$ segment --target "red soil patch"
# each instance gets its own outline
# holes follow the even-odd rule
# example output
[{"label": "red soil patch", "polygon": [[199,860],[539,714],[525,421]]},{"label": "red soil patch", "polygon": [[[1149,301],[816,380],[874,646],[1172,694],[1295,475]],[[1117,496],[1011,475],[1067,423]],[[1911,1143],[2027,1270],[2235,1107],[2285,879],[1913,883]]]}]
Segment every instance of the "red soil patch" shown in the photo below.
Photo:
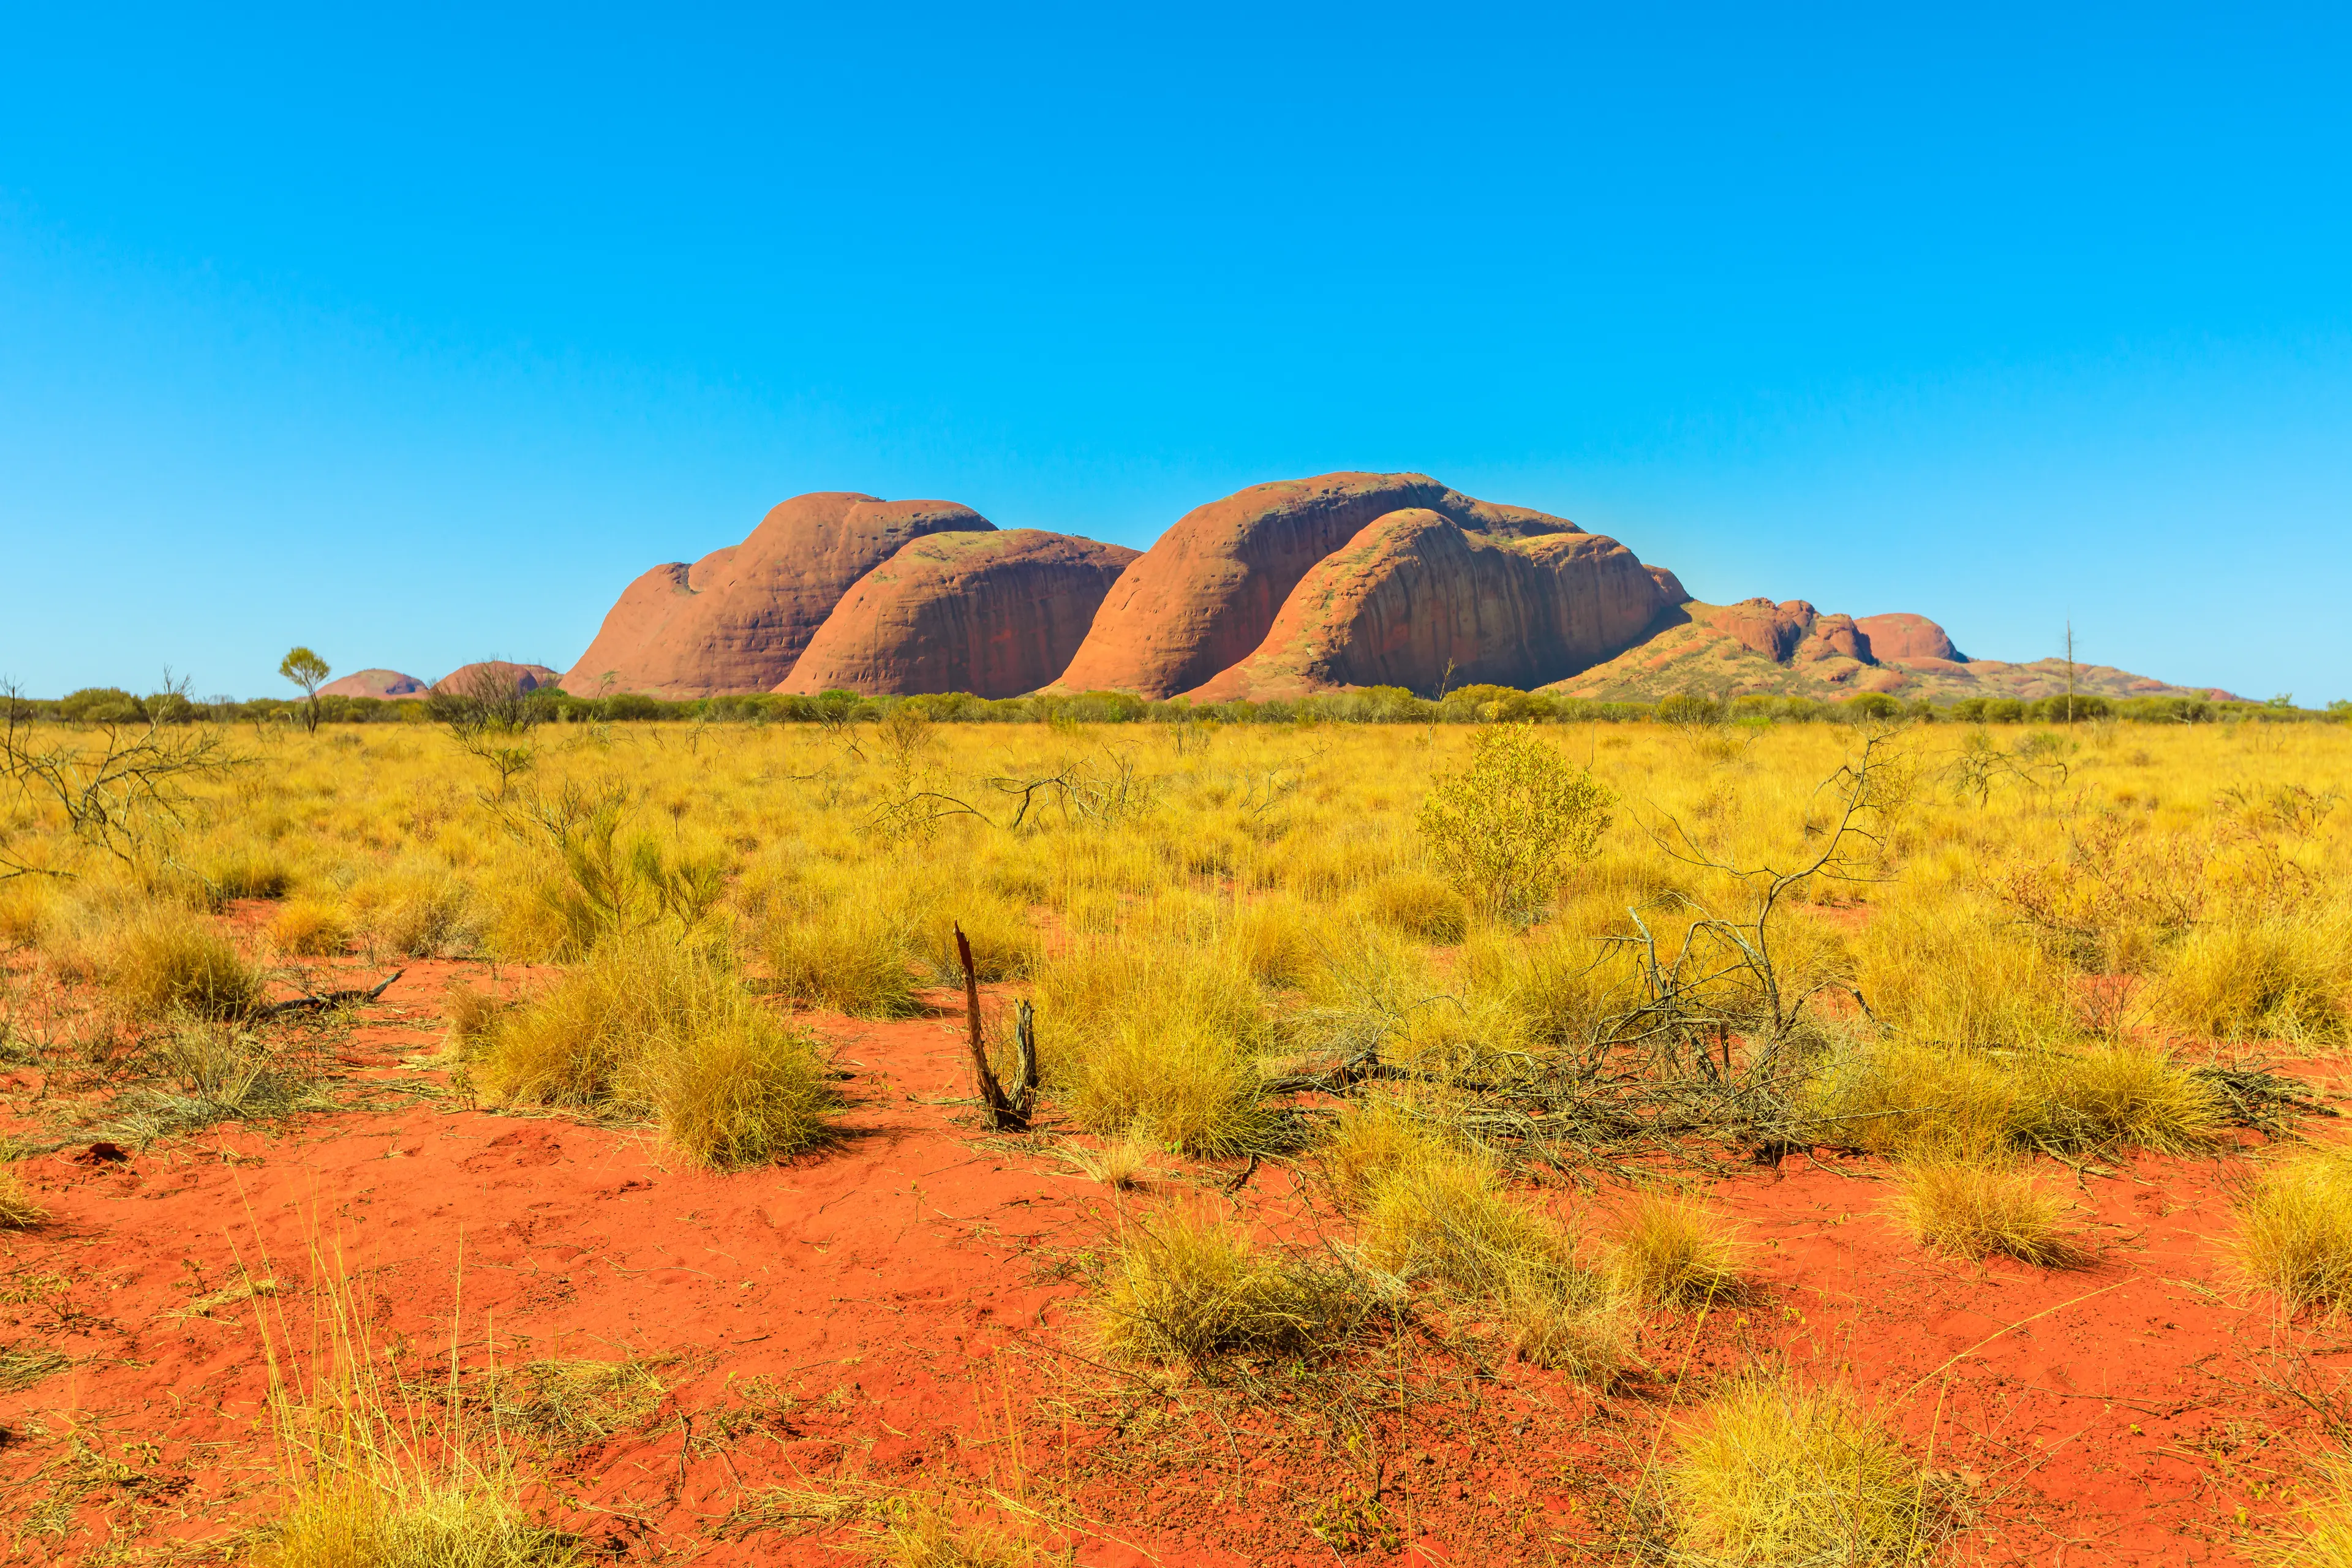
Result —
[{"label": "red soil patch", "polygon": [[[106,1542],[194,1545],[264,1514],[275,1486],[254,1303],[197,1307],[248,1268],[284,1287],[268,1309],[304,1322],[312,1247],[337,1248],[397,1364],[429,1376],[457,1328],[467,1360],[646,1356],[661,1397],[637,1426],[539,1465],[534,1500],[605,1554],[645,1561],[841,1563],[850,1527],[785,1519],[770,1488],[996,1492],[1056,1524],[1087,1565],[1304,1563],[1358,1554],[1454,1563],[1622,1561],[1634,1479],[1671,1441],[1675,1395],[1765,1361],[1854,1382],[1964,1493],[1974,1516],[1953,1561],[2043,1563],[2227,1562],[2321,1441],[2317,1420],[2282,1390],[2335,1384],[2349,1346],[2231,1292],[2221,1260],[2230,1167],[2148,1158],[2082,1188],[2100,1260],[2080,1272],[1954,1263],[1920,1253],[1879,1215],[1885,1192],[1866,1163],[1796,1160],[1714,1186],[1756,1242],[1764,1289],[1740,1307],[1645,1328],[1646,1374],[1607,1397],[1416,1326],[1380,1334],[1338,1368],[1265,1371],[1244,1389],[1102,1367],[1084,1305],[1087,1260],[1139,1205],[1172,1196],[1219,1204],[1226,1171],[1179,1173],[1125,1200],[1061,1167],[1049,1140],[983,1137],[970,1109],[956,1019],[877,1024],[817,1017],[852,1078],[848,1135],[838,1148],[775,1168],[720,1177],[681,1165],[641,1132],[420,1101],[407,1110],[306,1116],[289,1128],[226,1127],[92,1164],[68,1149],[18,1166],[55,1219],[34,1232],[0,1233],[0,1340],[48,1345],[72,1364],[0,1399],[0,1520],[28,1561],[82,1561]],[[339,1051],[353,1076],[415,1081],[443,985],[481,965],[417,964]],[[1267,1165],[1234,1201],[1260,1224],[1296,1238],[1332,1226],[1301,1173]],[[13,1112],[41,1085],[22,1068],[5,1085]]]}]

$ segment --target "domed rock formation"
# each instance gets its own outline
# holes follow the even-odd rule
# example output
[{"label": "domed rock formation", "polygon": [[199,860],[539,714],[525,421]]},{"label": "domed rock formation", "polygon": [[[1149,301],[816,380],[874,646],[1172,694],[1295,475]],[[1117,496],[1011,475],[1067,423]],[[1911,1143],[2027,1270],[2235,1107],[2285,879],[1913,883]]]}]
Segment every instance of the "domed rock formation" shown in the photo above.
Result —
[{"label": "domed rock formation", "polygon": [[518,664],[499,659],[466,664],[433,684],[430,689],[433,694],[468,696],[503,695],[506,691],[528,692],[557,684],[558,673],[551,668],[535,664]]},{"label": "domed rock formation", "polygon": [[1093,629],[1058,683],[1065,689],[1122,689],[1158,699],[1198,687],[1253,654],[1266,638],[1289,596],[1316,563],[1349,542],[1367,524],[1398,510],[1426,508],[1492,540],[1580,533],[1575,524],[1534,510],[1473,500],[1425,475],[1345,472],[1258,485],[1196,509],[1181,519],[1123,575],[1098,612]]},{"label": "domed rock formation", "polygon": [[382,700],[423,698],[427,692],[426,684],[418,679],[398,671],[383,668],[368,668],[335,679],[320,687],[318,694],[322,697],[366,698]]},{"label": "domed rock formation", "polygon": [[1475,527],[1502,509],[1470,510],[1472,527],[1432,508],[1409,508],[1381,515],[1310,568],[1286,601],[1257,650],[1189,693],[1197,701],[1289,697],[1335,686],[1396,685],[1432,696],[1444,681],[1530,687],[1575,673],[1635,641],[1669,602],[1653,574],[1622,544],[1531,513],[1549,527],[1521,531],[1514,519],[1494,532]]},{"label": "domed rock formation", "polygon": [[1867,639],[1872,653],[1876,659],[1934,659],[1960,664],[1967,661],[1940,626],[1924,616],[1908,613],[1891,613],[1861,617],[1854,623]]},{"label": "domed rock formation", "polygon": [[886,501],[857,492],[818,492],[793,498],[773,508],[742,543],[713,552],[695,563],[658,565],[628,585],[581,660],[562,679],[564,689],[580,696],[627,690],[676,699],[772,689],[789,676],[813,637],[852,585],[913,540],[944,532],[993,532],[994,525],[966,506],[941,500]]},{"label": "domed rock formation", "polygon": [[814,635],[778,691],[814,694],[828,689],[897,695],[960,691],[994,700],[1043,688],[1063,673],[1094,621],[1098,605],[1139,552],[1033,529],[987,532],[940,532],[909,542],[852,585]]}]

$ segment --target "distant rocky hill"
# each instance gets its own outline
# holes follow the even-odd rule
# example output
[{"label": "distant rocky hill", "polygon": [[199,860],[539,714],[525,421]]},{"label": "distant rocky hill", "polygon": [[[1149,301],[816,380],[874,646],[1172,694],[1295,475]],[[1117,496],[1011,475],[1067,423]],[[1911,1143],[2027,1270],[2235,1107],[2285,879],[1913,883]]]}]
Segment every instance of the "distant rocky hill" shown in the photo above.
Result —
[{"label": "distant rocky hill", "polygon": [[[1674,693],[2040,697],[2067,689],[2063,663],[2010,664],[1966,658],[1937,624],[1917,615],[1826,616],[1802,601],[1708,605],[1690,598],[1675,574],[1560,517],[1464,496],[1427,475],[1347,472],[1256,485],[1186,513],[1145,552],[1041,530],[1003,530],[961,504],[824,491],[777,505],[742,543],[650,570],[628,586],[562,687],[578,695],[638,691],[666,698],[845,689],[875,695],[962,690],[994,699],[1039,690],[1124,690],[1152,698],[1266,700],[1351,687],[1402,686],[1428,696],[1446,685],[1486,683],[1595,698],[1645,699]],[[2110,695],[2207,694],[2102,667],[2075,667],[2074,689]]]},{"label": "distant rocky hill", "polygon": [[1809,603],[1758,598],[1726,606],[1686,601],[1663,615],[1638,644],[1547,686],[1559,694],[1602,700],[1645,700],[1685,691],[1718,695],[1771,694],[1836,698],[1867,690],[1944,703],[1970,697],[2038,699],[2073,691],[2107,696],[2229,696],[2211,689],[2174,686],[2105,666],[2074,665],[2054,658],[2025,664],[1967,658],[1942,627],[1922,616],[1901,614],[1855,617],[1821,614]]}]

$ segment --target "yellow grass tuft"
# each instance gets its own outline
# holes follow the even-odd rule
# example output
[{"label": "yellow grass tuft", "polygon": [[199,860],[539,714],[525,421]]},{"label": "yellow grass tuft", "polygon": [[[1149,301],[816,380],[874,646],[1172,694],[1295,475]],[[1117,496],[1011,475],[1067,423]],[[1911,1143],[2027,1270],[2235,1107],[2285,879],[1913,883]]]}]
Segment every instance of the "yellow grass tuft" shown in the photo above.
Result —
[{"label": "yellow grass tuft", "polygon": [[2042,1268],[2072,1267],[2086,1260],[2087,1253],[2068,1233],[2066,1223],[2072,1205],[2025,1167],[1994,1159],[1927,1158],[1907,1163],[1897,1174],[1895,1214],[1916,1240],[1935,1249],[1974,1259],[1999,1253]]},{"label": "yellow grass tuft", "polygon": [[27,1185],[16,1172],[0,1166],[0,1228],[25,1229],[37,1226],[47,1218],[47,1211],[36,1200]]},{"label": "yellow grass tuft", "polygon": [[2340,916],[2293,917],[2274,914],[2263,919],[2200,924],[2183,936],[2151,988],[2151,1008],[2158,1023],[2180,1035],[2220,1040],[2283,1040],[2300,1045],[2340,1045],[2352,1036],[2352,932]]},{"label": "yellow grass tuft", "polygon": [[719,1168],[752,1164],[811,1147],[826,1137],[834,1097],[813,1042],[748,996],[733,974],[708,955],[653,933],[639,933],[603,942],[546,994],[500,1017],[492,1030],[478,1077],[487,1091],[504,1100],[657,1120],[669,1142],[699,1163]]},{"label": "yellow grass tuft", "polygon": [[1662,1306],[1696,1307],[1735,1299],[1742,1293],[1743,1248],[1727,1232],[1723,1221],[1695,1200],[1653,1192],[1637,1196],[1620,1215],[1611,1238],[1611,1272],[1620,1290],[1633,1299]]},{"label": "yellow grass tuft", "polygon": [[2352,1151],[2339,1146],[2303,1150],[2269,1169],[2250,1188],[2241,1205],[2242,1227],[2232,1245],[2237,1265],[2250,1283],[2276,1293],[2290,1310],[2314,1310],[2331,1315],[2352,1308]]},{"label": "yellow grass tuft", "polygon": [[1800,1563],[1850,1568],[1911,1563],[1925,1556],[1945,1531],[1937,1494],[1892,1435],[1863,1410],[1853,1394],[1835,1388],[1808,1389],[1782,1378],[1756,1378],[1718,1397],[1684,1436],[1663,1479],[1680,1561],[1725,1568]]},{"label": "yellow grass tuft", "polygon": [[2320,1462],[2320,1485],[2306,1490],[2305,1499],[2294,1510],[2292,1523],[2248,1545],[2248,1556],[2264,1568],[2352,1568],[2352,1462],[2338,1455]]},{"label": "yellow grass tuft", "polygon": [[765,957],[778,994],[857,1017],[907,1017],[919,1011],[910,968],[911,956],[907,931],[887,910],[854,900],[806,914],[772,921],[766,933]]},{"label": "yellow grass tuft", "polygon": [[1324,1177],[1343,1207],[1355,1208],[1364,1204],[1381,1182],[1405,1166],[1423,1163],[1433,1153],[1432,1141],[1403,1104],[1389,1099],[1359,1099],[1343,1105],[1332,1132],[1318,1152]]},{"label": "yellow grass tuft", "polygon": [[227,939],[208,922],[183,909],[157,904],[107,929],[96,943],[95,963],[100,983],[134,1012],[152,1017],[181,1013],[214,1019],[233,1019],[250,1015],[262,1002],[263,982],[259,971],[245,961]]},{"label": "yellow grass tuft", "polygon": [[1231,1355],[1305,1354],[1328,1347],[1348,1333],[1363,1316],[1364,1299],[1349,1279],[1334,1269],[1307,1265],[1261,1248],[1236,1225],[1190,1209],[1170,1208],[1128,1229],[1118,1247],[1101,1304],[1104,1338],[1114,1352],[1132,1359],[1199,1363]]},{"label": "yellow grass tuft", "polygon": [[1427,874],[1401,873],[1381,879],[1361,893],[1361,907],[1375,922],[1398,932],[1437,946],[1461,943],[1469,931],[1472,912],[1468,899],[1443,879]]},{"label": "yellow grass tuft", "polygon": [[1160,1151],[1142,1129],[1132,1129],[1122,1138],[1092,1147],[1066,1139],[1059,1147],[1060,1156],[1074,1169],[1089,1180],[1123,1191],[1137,1188],[1150,1173],[1150,1166]]},{"label": "yellow grass tuft", "polygon": [[324,956],[342,952],[350,942],[350,930],[338,906],[320,900],[299,898],[281,905],[268,926],[271,941],[279,952],[301,956]]},{"label": "yellow grass tuft", "polygon": [[992,1531],[958,1525],[946,1510],[922,1500],[907,1500],[892,1509],[878,1531],[873,1560],[886,1568],[1025,1568],[1040,1560],[1037,1552],[1026,1544]]},{"label": "yellow grass tuft", "polygon": [[301,1489],[270,1527],[251,1560],[257,1568],[565,1568],[582,1557],[577,1543],[530,1521],[504,1479],[472,1475],[444,1483],[423,1478],[394,1489],[362,1475],[329,1475]]}]

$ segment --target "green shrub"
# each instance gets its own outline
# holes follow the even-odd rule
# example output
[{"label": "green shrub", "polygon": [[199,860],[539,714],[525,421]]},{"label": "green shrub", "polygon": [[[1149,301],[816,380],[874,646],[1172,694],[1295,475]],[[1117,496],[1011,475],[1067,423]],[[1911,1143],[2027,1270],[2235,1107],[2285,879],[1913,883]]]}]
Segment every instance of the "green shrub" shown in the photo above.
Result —
[{"label": "green shrub", "polygon": [[1479,730],[1472,739],[1472,759],[1464,772],[1441,779],[1423,806],[1419,827],[1433,857],[1455,885],[1485,911],[1508,919],[1532,912],[1556,892],[1568,861],[1591,858],[1611,824],[1612,795],[1588,773],[1574,767],[1528,725],[1497,725]]}]

